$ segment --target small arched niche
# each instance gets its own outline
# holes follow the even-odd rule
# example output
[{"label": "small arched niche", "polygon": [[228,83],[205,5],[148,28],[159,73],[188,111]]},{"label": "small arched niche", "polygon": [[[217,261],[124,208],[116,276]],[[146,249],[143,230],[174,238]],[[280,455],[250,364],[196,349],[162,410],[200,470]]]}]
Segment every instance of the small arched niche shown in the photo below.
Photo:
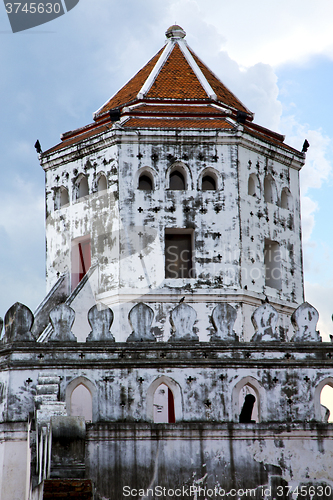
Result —
[{"label": "small arched niche", "polygon": [[[95,386],[85,377],[80,376],[69,383],[66,389],[66,405],[68,416],[83,416],[88,423],[94,420],[94,406],[96,405],[95,396],[96,393]],[[96,414],[96,407],[95,412]]]},{"label": "small arched niche", "polygon": [[179,385],[172,379],[164,375],[154,380],[148,389],[147,394],[147,419],[152,422],[159,423],[173,423],[182,420],[182,397]]},{"label": "small arched niche", "polygon": [[152,191],[153,189],[153,181],[151,176],[148,172],[144,171],[139,177],[138,184],[138,188],[139,190],[148,191]]},{"label": "small arched niche", "polygon": [[252,377],[246,377],[238,382],[233,389],[233,417],[236,422],[243,423],[258,423],[261,421],[261,417],[263,401],[263,391],[257,380]]},{"label": "small arched niche", "polygon": [[259,182],[258,178],[256,174],[252,173],[249,177],[248,182],[248,195],[253,196],[259,196],[260,193]]},{"label": "small arched niche", "polygon": [[333,378],[327,378],[319,383],[315,390],[315,408],[316,420],[326,423],[333,423]]},{"label": "small arched niche", "polygon": [[282,208],[290,210],[292,209],[293,202],[292,204],[292,196],[288,188],[286,187],[282,189],[281,196],[281,208]]},{"label": "small arched niche", "polygon": [[78,183],[77,199],[79,200],[83,198],[89,194],[89,190],[88,183],[87,179],[85,175],[82,175],[79,180]]},{"label": "small arched niche", "polygon": [[269,174],[265,176],[264,183],[264,199],[266,203],[276,204],[277,202],[277,194],[275,182],[273,178],[270,174]]},{"label": "small arched niche", "polygon": [[102,192],[107,190],[107,182],[106,178],[104,174],[101,174],[98,179],[97,184],[97,190],[98,192]]}]

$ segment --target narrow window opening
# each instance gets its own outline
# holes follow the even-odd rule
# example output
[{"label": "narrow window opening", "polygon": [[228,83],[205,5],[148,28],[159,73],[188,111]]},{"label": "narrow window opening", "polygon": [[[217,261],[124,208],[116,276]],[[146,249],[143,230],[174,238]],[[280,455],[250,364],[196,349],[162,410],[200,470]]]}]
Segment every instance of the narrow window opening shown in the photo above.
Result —
[{"label": "narrow window opening", "polygon": [[165,278],[194,278],[195,276],[192,260],[192,234],[183,234],[179,233],[173,234],[165,233]]},{"label": "narrow window opening", "polygon": [[92,421],[92,396],[90,392],[83,384],[79,384],[73,391],[71,395],[71,411],[70,409],[71,416],[83,416],[86,421]]},{"label": "narrow window opening", "polygon": [[97,187],[98,192],[105,191],[107,190],[107,184],[106,177],[103,175],[101,175],[98,180]]},{"label": "narrow window opening", "polygon": [[274,181],[270,176],[266,176],[264,180],[264,199],[266,203],[275,203],[275,190]]},{"label": "narrow window opening", "polygon": [[68,191],[67,189],[63,187],[60,191],[60,208],[64,207],[68,205],[69,205],[69,196]]},{"label": "narrow window opening", "polygon": [[86,239],[78,242],[72,242],[71,268],[71,277],[72,291],[87,273],[91,265],[91,244],[90,239]]},{"label": "narrow window opening", "polygon": [[202,178],[202,190],[205,191],[212,190],[216,190],[216,182],[214,178],[211,176],[207,175]]},{"label": "narrow window opening", "polygon": [[333,421],[333,388],[330,384],[326,384],[321,391],[320,396],[321,411],[322,421],[332,423]]},{"label": "narrow window opening", "polygon": [[154,394],[153,404],[154,406],[154,423],[175,423],[175,419],[174,398],[173,394],[171,390],[167,385],[163,383],[159,385]]},{"label": "narrow window opening", "polygon": [[151,179],[148,175],[144,174],[142,174],[139,179],[139,182],[138,189],[141,190],[149,191],[153,189],[153,184]]},{"label": "narrow window opening", "polygon": [[89,191],[87,179],[85,176],[83,176],[79,184],[78,189],[78,199],[80,199],[88,195],[89,193]]},{"label": "narrow window opening", "polygon": [[249,385],[245,385],[241,390],[239,394],[239,406],[241,410],[239,417],[239,423],[255,423],[259,422],[258,400],[258,396],[254,388]]},{"label": "narrow window opening", "polygon": [[265,240],[264,258],[265,270],[265,286],[266,286],[280,290],[281,288],[281,257],[280,252],[279,243],[269,240]]},{"label": "narrow window opening", "polygon": [[169,188],[172,190],[185,190],[186,188],[185,183],[185,179],[183,174],[177,170],[174,170],[170,175],[170,181]]},{"label": "narrow window opening", "polygon": [[256,190],[255,181],[253,177],[254,176],[250,176],[248,180],[248,194],[252,196],[255,196],[256,194]]},{"label": "narrow window opening", "polygon": [[291,209],[291,195],[287,189],[283,189],[281,195],[281,207],[285,209]]}]

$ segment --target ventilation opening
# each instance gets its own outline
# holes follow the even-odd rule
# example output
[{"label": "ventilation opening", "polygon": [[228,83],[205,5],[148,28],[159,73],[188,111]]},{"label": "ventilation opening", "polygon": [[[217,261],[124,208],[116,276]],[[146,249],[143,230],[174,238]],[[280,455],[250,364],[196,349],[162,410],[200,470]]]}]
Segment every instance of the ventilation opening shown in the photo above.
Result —
[{"label": "ventilation opening", "polygon": [[90,392],[83,384],[79,384],[73,391],[71,395],[71,416],[83,416],[86,421],[92,421],[92,396]]},{"label": "ventilation opening", "polygon": [[71,265],[71,285],[72,291],[87,273],[91,265],[91,244],[90,239],[86,239],[78,242],[74,241],[72,242]]},{"label": "ventilation opening", "polygon": [[202,182],[202,190],[205,191],[212,190],[216,190],[216,182],[214,178],[211,176],[207,175],[203,177]]},{"label": "ventilation opening", "polygon": [[169,188],[172,190],[185,190],[186,188],[184,175],[180,172],[180,171],[176,170],[170,174],[170,181]]},{"label": "ventilation opening", "polygon": [[239,392],[239,406],[240,410],[239,421],[241,423],[259,423],[259,413],[258,406],[259,400],[257,392],[253,387],[249,385],[245,385]]},{"label": "ventilation opening", "polygon": [[153,184],[151,179],[148,175],[144,174],[140,176],[139,180],[138,189],[141,190],[149,191],[153,189]]},{"label": "ventilation opening", "polygon": [[97,187],[98,192],[105,191],[107,190],[107,184],[106,177],[103,175],[101,175],[98,180]]},{"label": "ventilation opening", "polygon": [[281,257],[280,252],[279,243],[269,240],[265,240],[264,258],[265,270],[265,286],[281,290]]},{"label": "ventilation opening", "polygon": [[322,419],[323,422],[327,422],[332,423],[333,421],[333,389],[332,385],[326,384],[323,388],[320,394],[321,413]]},{"label": "ventilation opening", "polygon": [[169,387],[165,384],[159,385],[154,394],[153,404],[154,408],[154,423],[175,423],[175,418],[174,399],[173,394]]}]

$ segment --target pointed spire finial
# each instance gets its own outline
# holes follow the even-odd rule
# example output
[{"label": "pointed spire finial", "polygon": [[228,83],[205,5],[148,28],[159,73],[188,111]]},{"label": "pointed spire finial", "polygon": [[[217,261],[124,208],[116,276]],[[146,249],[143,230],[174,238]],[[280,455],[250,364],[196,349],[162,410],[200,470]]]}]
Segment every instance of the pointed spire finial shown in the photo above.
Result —
[{"label": "pointed spire finial", "polygon": [[186,36],[186,32],[178,25],[176,24],[171,26],[167,29],[167,30],[165,34],[167,38],[183,38]]}]

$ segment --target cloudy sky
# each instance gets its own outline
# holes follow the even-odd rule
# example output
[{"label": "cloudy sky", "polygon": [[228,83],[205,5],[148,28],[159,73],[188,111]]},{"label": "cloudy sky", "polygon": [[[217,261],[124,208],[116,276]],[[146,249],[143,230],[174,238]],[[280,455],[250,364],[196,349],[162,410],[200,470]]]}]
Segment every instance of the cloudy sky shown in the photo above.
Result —
[{"label": "cloudy sky", "polygon": [[92,114],[152,57],[164,44],[166,28],[176,22],[186,30],[188,44],[255,115],[256,122],[285,135],[287,143],[301,150],[305,137],[310,143],[306,164],[301,173],[305,289],[306,299],[321,312],[319,328],[324,338],[333,333],[331,317],[333,310],[333,168],[333,124],[331,119],[333,68],[333,2],[329,0],[259,0],[231,2],[223,0],[80,0],[76,7],[58,19],[39,27],[13,34],[3,4],[0,4],[0,125],[0,317],[18,300],[34,310],[45,295],[44,226],[44,175],[33,146],[38,137],[44,151],[58,142],[61,133],[92,122]]}]

